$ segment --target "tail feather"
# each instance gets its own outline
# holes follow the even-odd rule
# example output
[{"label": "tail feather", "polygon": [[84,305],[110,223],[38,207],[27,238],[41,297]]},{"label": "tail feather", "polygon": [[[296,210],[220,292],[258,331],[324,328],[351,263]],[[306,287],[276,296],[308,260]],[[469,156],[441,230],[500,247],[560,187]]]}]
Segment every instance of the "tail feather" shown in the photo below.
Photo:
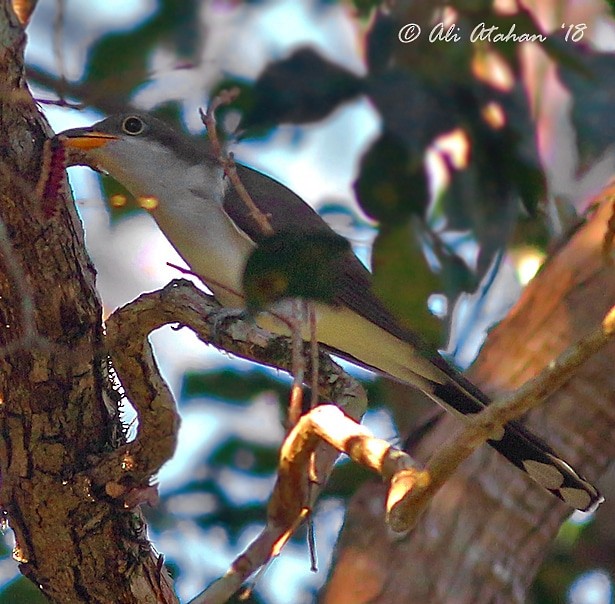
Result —
[{"label": "tail feather", "polygon": [[[491,446],[545,489],[573,508],[583,511],[594,510],[604,499],[594,486],[579,474],[543,441],[518,422],[509,422],[504,428],[501,438],[486,441]],[[442,359],[434,359],[435,364],[448,376],[444,383],[434,383],[431,395],[439,403],[450,410],[464,415],[476,413],[489,404],[490,400],[484,393],[458,373]]]},{"label": "tail feather", "polygon": [[[454,415],[463,416],[480,412],[490,403],[490,399],[477,387],[465,378],[439,355],[432,357],[431,362],[417,353],[415,347],[410,345],[410,355],[405,349],[399,354],[399,348],[390,347],[399,356],[387,357],[375,355],[369,359],[365,349],[355,356],[347,352],[351,348],[346,340],[335,346],[331,340],[324,343],[331,352],[361,366],[418,388]],[[500,438],[486,441],[495,449],[542,487],[572,507],[584,511],[592,510],[604,500],[599,492],[545,443],[518,422],[510,422],[503,429]],[[409,345],[386,333],[388,345],[397,341],[404,346]],[[366,350],[370,352],[376,347],[371,347]],[[374,342],[378,342],[378,337],[373,337]]]}]

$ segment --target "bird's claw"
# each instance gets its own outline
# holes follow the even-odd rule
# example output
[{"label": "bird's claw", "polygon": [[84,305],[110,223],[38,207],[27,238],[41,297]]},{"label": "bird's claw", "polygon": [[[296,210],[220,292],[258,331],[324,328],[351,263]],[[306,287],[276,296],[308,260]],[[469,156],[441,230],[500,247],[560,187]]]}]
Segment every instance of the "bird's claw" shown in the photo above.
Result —
[{"label": "bird's claw", "polygon": [[213,320],[211,334],[212,343],[216,344],[219,343],[220,337],[225,324],[228,320],[246,320],[250,316],[247,310],[239,308],[222,308],[210,314],[209,317]]}]

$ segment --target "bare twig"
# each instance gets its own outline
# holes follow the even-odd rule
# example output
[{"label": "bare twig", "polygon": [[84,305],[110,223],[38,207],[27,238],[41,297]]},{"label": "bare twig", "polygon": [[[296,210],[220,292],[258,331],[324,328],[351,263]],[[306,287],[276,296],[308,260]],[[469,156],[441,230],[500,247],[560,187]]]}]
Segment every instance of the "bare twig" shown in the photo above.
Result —
[{"label": "bare twig", "polygon": [[[140,414],[139,434],[134,442],[113,454],[98,466],[91,476],[97,484],[105,485],[111,482],[119,482],[130,473],[137,483],[146,479],[173,449],[174,429],[177,423],[173,400],[151,357],[151,349],[145,335],[166,324],[175,323],[190,327],[203,342],[208,343],[215,339],[216,345],[236,355],[290,371],[292,367],[291,355],[279,357],[279,350],[289,351],[286,338],[274,336],[259,328],[251,321],[236,320],[222,331],[216,319],[221,307],[210,297],[187,280],[172,281],[161,290],[145,294],[113,313],[107,323],[107,344],[120,380],[125,387],[129,384],[126,394]],[[320,396],[329,400],[341,401],[348,414],[359,419],[366,409],[366,398],[359,385],[348,377],[325,354],[318,360],[323,372],[319,385]],[[142,438],[155,435],[154,425],[163,421],[163,415],[168,416],[155,443],[150,443],[155,449],[149,450]],[[321,455],[324,468],[332,463],[330,450]],[[144,421],[153,423],[141,433]],[[128,468],[136,460],[136,466]]]},{"label": "bare twig", "polygon": [[277,482],[269,503],[267,526],[245,552],[235,560],[225,575],[189,603],[192,604],[223,604],[257,570],[270,562],[272,558],[279,554],[280,548],[305,519],[313,503],[313,495],[309,488],[306,470],[311,462],[313,454],[317,453],[323,442],[327,443],[337,451],[343,452],[356,462],[381,474],[386,481],[402,472],[415,471],[416,464],[408,455],[380,439],[373,437],[367,429],[348,416],[335,405],[321,405],[304,415],[289,434],[281,449]]},{"label": "bare twig", "polygon": [[215,111],[221,106],[228,104],[237,98],[239,94],[239,88],[231,88],[233,89],[221,91],[218,96],[213,99],[205,113],[201,108],[200,115],[202,120],[207,129],[209,138],[212,148],[214,154],[223,168],[225,173],[233,185],[241,199],[249,210],[252,217],[263,234],[269,236],[275,233],[266,215],[261,212],[254,202],[238,175],[232,153],[227,156],[224,153],[217,134]]},{"label": "bare twig", "polygon": [[305,381],[305,360],[303,354],[303,340],[302,335],[303,321],[305,304],[300,300],[293,300],[292,304],[294,320],[291,321],[292,372],[293,378],[288,415],[288,425],[289,429],[295,426],[302,414],[303,406],[303,385]]},{"label": "bare twig", "polygon": [[77,83],[62,79],[57,76],[38,67],[30,65],[25,68],[28,81],[39,86],[55,92],[60,96],[80,99],[81,103],[73,103],[63,100],[37,99],[37,102],[45,104],[55,104],[77,109],[82,109],[86,107],[95,108],[109,115],[138,109],[110,93],[107,83]]},{"label": "bare twig", "polygon": [[611,203],[611,214],[607,224],[607,230],[604,237],[602,251],[605,260],[611,264],[613,264],[612,252],[613,250],[613,244],[615,237],[615,195],[606,201]]},{"label": "bare twig", "polygon": [[[133,494],[132,487],[138,490],[172,452],[178,420],[172,398],[153,361],[146,334],[166,323],[178,322],[193,329],[199,338],[209,343],[215,329],[215,317],[220,308],[214,300],[187,281],[175,281],[159,291],[146,294],[114,313],[108,321],[108,344],[118,376],[129,388],[126,393],[137,409],[140,417],[139,432],[135,441],[115,452],[87,476],[96,484],[104,484],[108,494],[126,499]],[[268,525],[264,532],[233,565],[225,577],[211,587],[206,597],[194,602],[221,602],[240,587],[244,580],[274,556],[306,517],[318,493],[310,487],[306,463],[313,455],[319,476],[327,477],[337,456],[337,450],[321,443],[318,436],[314,439],[305,437],[306,422],[314,421],[301,419],[283,447],[280,476],[269,506]],[[264,332],[252,323],[238,320],[216,336],[217,342],[230,352],[288,370],[292,367],[291,355],[272,357],[270,350],[279,350],[284,339]],[[365,429],[348,417],[360,418],[366,407],[366,397],[360,386],[323,355],[318,361],[324,372],[318,387],[322,397],[340,401],[349,417],[337,410],[338,420],[353,426],[360,438],[366,437]],[[388,444],[370,450],[384,452]],[[322,416],[321,407],[314,410],[316,418]],[[292,455],[299,457],[303,464],[293,462]],[[136,478],[126,487],[127,476]],[[335,436],[329,434],[327,440],[335,443]],[[291,485],[303,485],[299,493]],[[353,449],[349,441],[344,447],[349,451]],[[300,446],[305,442],[309,450]],[[359,455],[355,447],[353,456]],[[320,431],[332,429],[323,427]]]},{"label": "bare twig", "polygon": [[78,110],[82,110],[89,106],[85,103],[79,102],[74,102],[68,101],[64,98],[58,99],[44,99],[37,96],[36,102],[42,105],[61,107],[66,108]]},{"label": "bare twig", "polygon": [[[112,315],[109,337],[113,359],[124,354],[125,338],[129,332],[134,340],[134,331],[142,335],[166,323],[176,322],[188,326],[205,342],[209,342],[215,329],[215,317],[220,308],[214,300],[187,281],[175,281],[159,291],[146,294]],[[157,414],[161,409],[167,414],[173,412],[164,385],[162,397],[151,380],[160,380],[155,365],[150,362],[147,342],[143,339],[139,345],[143,347],[133,359],[113,363],[121,380],[130,380],[129,398],[139,396],[142,400],[132,402],[144,414],[140,418],[140,432],[129,450],[135,453],[127,460],[125,449],[115,453],[97,468],[95,475],[90,474],[95,483],[114,486],[122,485],[129,471],[136,472],[137,484],[145,478],[143,472],[147,466],[150,471],[163,460],[160,449],[154,455],[144,449],[148,439],[141,433],[143,423],[153,419],[157,425]],[[211,593],[228,593],[228,589],[236,590],[247,576],[264,563],[288,537],[306,515],[318,493],[316,489],[308,489],[309,479],[304,465],[304,470],[290,470],[290,480],[298,476],[304,486],[302,498],[306,501],[306,505],[291,508],[292,515],[285,513],[265,531],[261,537],[236,561],[228,576],[213,586]],[[272,351],[280,351],[286,339],[268,334],[250,322],[237,320],[216,336],[217,344],[234,354],[288,370],[292,367],[291,354],[272,356]],[[361,387],[338,368],[326,355],[322,355],[318,362],[322,370],[319,388],[321,397],[339,402],[350,417],[360,418],[366,407],[366,397]],[[327,445],[320,444],[308,454],[314,455],[318,476],[327,477],[338,454],[336,450]],[[277,517],[275,510],[283,506],[279,503],[290,496],[293,501],[298,497],[288,488],[279,486],[270,506],[273,518]],[[145,356],[147,372],[141,371],[141,375],[124,374],[126,366],[130,372],[133,361],[142,364]],[[154,434],[154,429],[147,427],[145,436]],[[171,432],[162,439],[169,443],[172,439]],[[292,431],[299,434],[305,427],[300,428]],[[224,601],[215,599],[202,601]],[[127,462],[133,463],[129,469]]]},{"label": "bare twig", "polygon": [[129,502],[139,502],[138,496],[133,493],[146,493],[151,478],[174,453],[176,445],[180,419],[173,396],[158,370],[148,338],[149,333],[168,322],[165,317],[139,310],[144,307],[137,301],[115,311],[107,321],[106,345],[113,362],[113,366],[124,388],[126,395],[136,410],[139,418],[138,434],[134,441],[119,448],[89,472],[88,476],[94,484],[103,486],[108,496],[122,500],[131,507]]}]

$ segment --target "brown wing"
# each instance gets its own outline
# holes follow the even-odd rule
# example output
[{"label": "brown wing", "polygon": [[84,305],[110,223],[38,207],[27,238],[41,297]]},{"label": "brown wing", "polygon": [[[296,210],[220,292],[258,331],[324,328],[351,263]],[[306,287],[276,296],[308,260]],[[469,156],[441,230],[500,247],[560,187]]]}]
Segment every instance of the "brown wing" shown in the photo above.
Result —
[{"label": "brown wing", "polygon": [[[267,176],[245,166],[237,165],[238,176],[260,211],[267,215],[271,225],[275,232],[303,230],[305,232],[333,232],[327,223],[306,203],[288,188]],[[420,347],[419,338],[399,325],[393,316],[371,290],[371,274],[351,251],[340,260],[339,269],[332,277],[337,281],[336,288],[338,301],[360,315],[399,338]],[[229,185],[224,201],[224,208],[234,222],[251,238],[257,242],[264,237],[251,216],[247,207],[233,187]]]}]

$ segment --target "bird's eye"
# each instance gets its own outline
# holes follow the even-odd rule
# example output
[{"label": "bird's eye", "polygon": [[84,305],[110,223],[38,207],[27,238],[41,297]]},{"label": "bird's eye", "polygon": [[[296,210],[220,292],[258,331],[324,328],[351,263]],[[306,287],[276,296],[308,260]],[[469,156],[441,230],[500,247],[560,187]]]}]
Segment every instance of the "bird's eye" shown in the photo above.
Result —
[{"label": "bird's eye", "polygon": [[131,135],[137,135],[141,133],[144,129],[144,125],[143,121],[139,118],[135,116],[130,116],[132,117],[128,117],[123,121],[122,126],[123,131]]}]

